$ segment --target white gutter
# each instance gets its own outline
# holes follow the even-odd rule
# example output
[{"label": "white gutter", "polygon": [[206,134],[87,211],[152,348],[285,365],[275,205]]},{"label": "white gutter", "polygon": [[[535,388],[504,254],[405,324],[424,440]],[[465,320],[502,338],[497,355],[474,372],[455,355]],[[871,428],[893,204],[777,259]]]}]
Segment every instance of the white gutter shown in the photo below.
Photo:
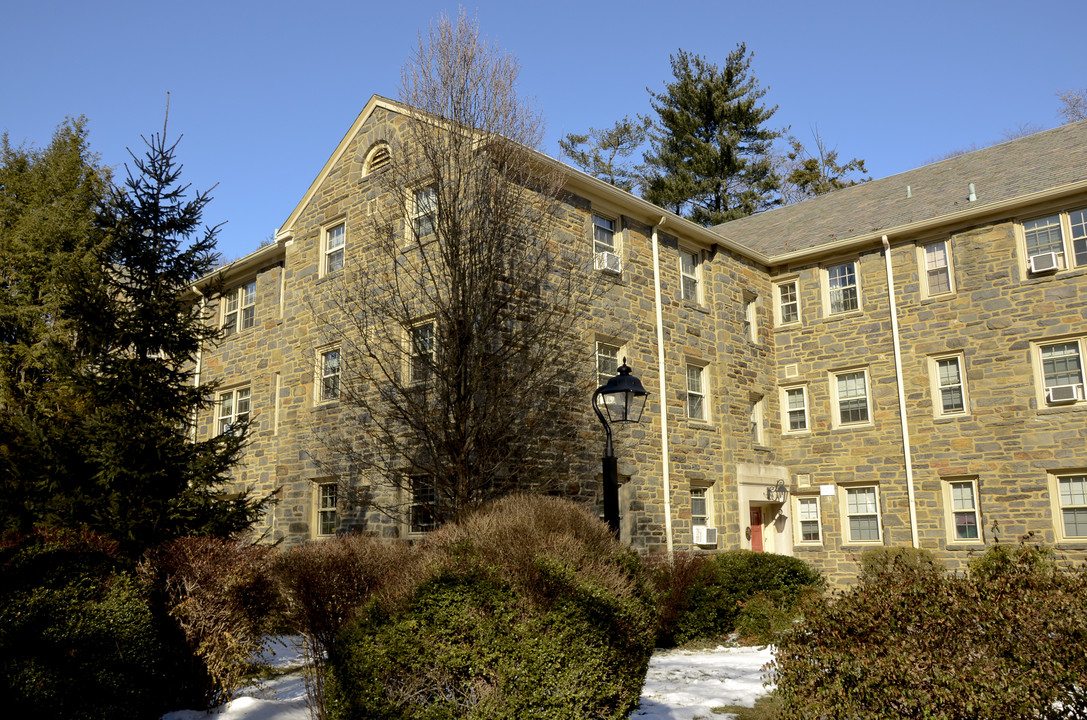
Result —
[{"label": "white gutter", "polygon": [[888,236],[883,234],[882,239],[885,260],[895,363],[896,378],[908,497],[912,544],[913,548],[920,548],[919,542],[911,451],[901,357],[900,339],[895,298],[895,292]]},{"label": "white gutter", "polygon": [[658,228],[663,226],[666,220],[666,216],[661,216],[659,221],[653,228],[652,237],[657,349],[659,388],[660,398],[659,403],[660,411],[662,474],[667,552],[671,558],[674,552],[672,525],[670,479],[670,459],[668,443],[667,402],[663,319],[662,312]]}]

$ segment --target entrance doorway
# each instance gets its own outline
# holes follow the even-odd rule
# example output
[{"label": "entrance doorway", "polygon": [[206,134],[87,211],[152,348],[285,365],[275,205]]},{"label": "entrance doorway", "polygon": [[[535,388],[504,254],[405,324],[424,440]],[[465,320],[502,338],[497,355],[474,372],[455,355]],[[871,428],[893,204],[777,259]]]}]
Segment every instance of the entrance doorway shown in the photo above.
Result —
[{"label": "entrance doorway", "polygon": [[763,535],[762,508],[753,506],[750,509],[751,550],[755,552],[763,552]]}]

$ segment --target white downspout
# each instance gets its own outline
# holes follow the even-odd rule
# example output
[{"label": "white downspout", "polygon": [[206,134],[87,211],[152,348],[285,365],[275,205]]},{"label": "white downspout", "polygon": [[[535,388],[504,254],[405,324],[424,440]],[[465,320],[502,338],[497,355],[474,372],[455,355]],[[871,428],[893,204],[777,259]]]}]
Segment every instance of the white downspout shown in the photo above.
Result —
[{"label": "white downspout", "polygon": [[662,481],[663,487],[666,537],[666,545],[669,558],[674,554],[672,525],[670,478],[670,461],[668,441],[667,404],[665,357],[665,347],[661,296],[660,263],[658,229],[664,225],[666,219],[663,215],[660,220],[653,228],[652,236],[657,348],[658,362],[660,422],[661,430]]},{"label": "white downspout", "polygon": [[882,242],[884,249],[894,352],[896,377],[907,487],[912,544],[913,548],[920,548],[919,543],[911,452],[901,358],[900,338],[898,324],[889,240],[887,235],[882,235]]}]

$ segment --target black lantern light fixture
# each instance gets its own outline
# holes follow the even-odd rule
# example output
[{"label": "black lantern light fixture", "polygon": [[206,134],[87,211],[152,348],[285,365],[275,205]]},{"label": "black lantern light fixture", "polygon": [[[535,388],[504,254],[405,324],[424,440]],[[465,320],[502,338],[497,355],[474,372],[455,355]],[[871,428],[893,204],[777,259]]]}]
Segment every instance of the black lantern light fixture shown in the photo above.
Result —
[{"label": "black lantern light fixture", "polygon": [[606,437],[605,453],[603,457],[603,497],[605,518],[614,535],[619,537],[619,513],[617,460],[614,453],[611,425],[617,423],[639,422],[648,394],[637,377],[631,375],[631,369],[627,364],[624,356],[623,363],[617,370],[618,374],[610,379],[602,386],[596,389],[592,398],[593,408],[605,429]]}]

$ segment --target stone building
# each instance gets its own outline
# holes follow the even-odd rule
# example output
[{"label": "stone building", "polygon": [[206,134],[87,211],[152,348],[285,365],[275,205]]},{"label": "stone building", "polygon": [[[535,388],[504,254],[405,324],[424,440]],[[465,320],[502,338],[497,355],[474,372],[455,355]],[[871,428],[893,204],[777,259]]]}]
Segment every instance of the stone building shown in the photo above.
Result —
[{"label": "stone building", "polygon": [[[623,539],[643,552],[743,548],[801,556],[839,581],[855,574],[858,553],[868,546],[913,544],[934,551],[953,568],[989,543],[1030,533],[1081,558],[1087,550],[1087,408],[1083,372],[1087,339],[1087,125],[1080,122],[713,228],[705,228],[541,155],[539,162],[563,174],[566,189],[557,230],[595,250],[604,286],[581,331],[587,352],[586,375],[594,380],[625,356],[651,395],[641,424],[617,429]],[[220,432],[242,417],[252,420],[252,441],[235,476],[240,486],[280,491],[280,501],[264,528],[271,538],[293,544],[355,528],[412,538],[409,497],[401,517],[388,517],[349,503],[319,462],[315,437],[343,419],[335,395],[341,357],[313,316],[346,258],[366,248],[366,218],[375,190],[369,180],[405,107],[376,96],[368,103],[271,243],[225,268],[226,291],[202,299],[228,332],[223,342],[200,353],[199,380],[220,382],[217,408],[198,424],[201,434]],[[573,492],[597,494],[602,437],[585,435],[585,484]]]}]

